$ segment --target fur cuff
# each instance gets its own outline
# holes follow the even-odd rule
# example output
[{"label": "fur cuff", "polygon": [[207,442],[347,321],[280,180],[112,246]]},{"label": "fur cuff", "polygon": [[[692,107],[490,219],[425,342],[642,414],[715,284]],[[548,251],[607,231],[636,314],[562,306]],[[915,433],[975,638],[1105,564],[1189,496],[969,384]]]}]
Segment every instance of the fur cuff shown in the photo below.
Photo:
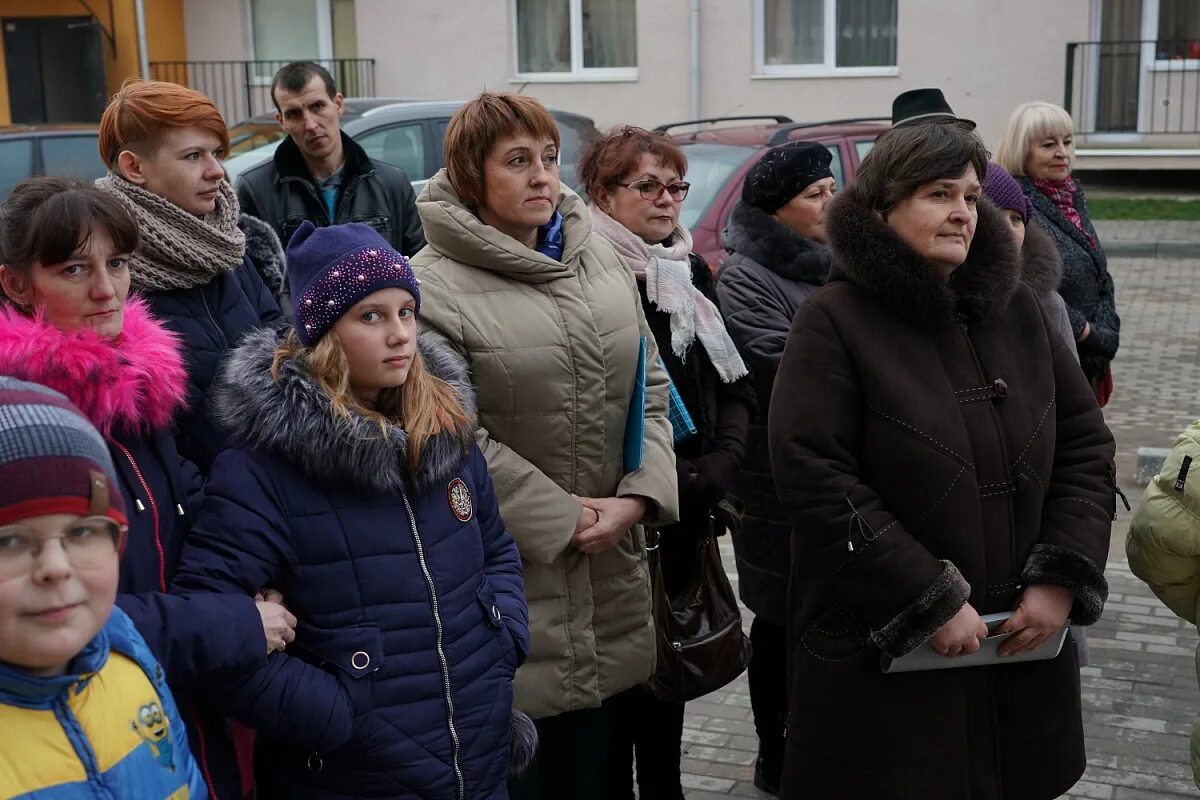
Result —
[{"label": "fur cuff", "polygon": [[958,612],[970,595],[970,586],[953,563],[944,560],[942,572],[918,599],[894,618],[880,630],[871,632],[871,639],[885,654],[893,658],[903,657],[924,643]]},{"label": "fur cuff", "polygon": [[513,780],[523,774],[530,766],[534,760],[538,749],[538,734],[534,722],[524,713],[514,708],[511,712],[510,721],[510,755],[508,767],[508,777]]},{"label": "fur cuff", "polygon": [[1093,624],[1100,618],[1108,592],[1108,585],[1102,570],[1091,560],[1082,554],[1053,545],[1035,544],[1021,576],[1023,584],[1046,584],[1066,588],[1074,593],[1075,599],[1071,614],[1071,624],[1085,626]]}]

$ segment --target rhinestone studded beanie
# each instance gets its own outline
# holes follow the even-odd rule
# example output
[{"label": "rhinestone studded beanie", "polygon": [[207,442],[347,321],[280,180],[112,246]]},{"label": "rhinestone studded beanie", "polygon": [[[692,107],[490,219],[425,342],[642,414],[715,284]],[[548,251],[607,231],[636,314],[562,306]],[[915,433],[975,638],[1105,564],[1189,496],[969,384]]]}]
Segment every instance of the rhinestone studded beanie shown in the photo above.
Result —
[{"label": "rhinestone studded beanie", "polygon": [[406,257],[397,252],[369,224],[353,223],[318,228],[305,220],[292,236],[287,246],[287,273],[294,308],[297,337],[305,344],[312,347],[345,312],[365,297],[381,289],[395,287],[408,291],[416,301],[416,313],[420,311],[419,284]]}]

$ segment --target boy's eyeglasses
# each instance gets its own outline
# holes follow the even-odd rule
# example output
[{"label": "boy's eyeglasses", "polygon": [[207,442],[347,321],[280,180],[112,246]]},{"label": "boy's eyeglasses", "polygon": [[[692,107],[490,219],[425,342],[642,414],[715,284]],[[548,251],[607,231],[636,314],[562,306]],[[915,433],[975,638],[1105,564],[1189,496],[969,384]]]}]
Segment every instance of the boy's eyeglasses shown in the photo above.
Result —
[{"label": "boy's eyeglasses", "polygon": [[101,566],[114,555],[122,530],[121,526],[108,517],[95,516],[81,519],[73,523],[61,533],[56,535],[42,535],[30,528],[22,525],[11,525],[0,527],[0,577],[18,577],[32,572],[37,559],[42,553],[50,540],[58,539],[71,566],[77,569],[89,569]]},{"label": "boy's eyeglasses", "polygon": [[643,200],[656,201],[665,189],[673,201],[682,202],[686,197],[690,188],[690,183],[683,181],[666,184],[654,179],[644,179],[628,184],[617,184],[625,188],[637,191]]}]

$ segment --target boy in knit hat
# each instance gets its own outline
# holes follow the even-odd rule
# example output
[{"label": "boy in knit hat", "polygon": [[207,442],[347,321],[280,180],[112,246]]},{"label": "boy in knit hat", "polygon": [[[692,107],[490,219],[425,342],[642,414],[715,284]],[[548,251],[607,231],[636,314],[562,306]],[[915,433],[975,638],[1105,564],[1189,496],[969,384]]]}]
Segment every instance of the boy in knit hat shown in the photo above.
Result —
[{"label": "boy in knit hat", "polygon": [[126,615],[115,607],[119,556],[126,530],[125,510],[105,441],[84,416],[61,395],[42,386],[0,376],[0,731],[0,797],[68,800],[79,797],[160,798],[180,799],[206,796],[205,783],[188,750],[184,728],[161,669]]}]

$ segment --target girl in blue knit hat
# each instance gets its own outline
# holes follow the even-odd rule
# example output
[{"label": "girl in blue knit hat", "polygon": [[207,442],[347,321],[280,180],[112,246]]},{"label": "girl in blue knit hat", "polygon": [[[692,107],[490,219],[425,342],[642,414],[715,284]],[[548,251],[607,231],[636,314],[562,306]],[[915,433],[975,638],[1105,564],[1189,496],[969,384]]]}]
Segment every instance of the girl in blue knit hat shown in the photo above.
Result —
[{"label": "girl in blue knit hat", "polygon": [[415,333],[422,293],[407,260],[367,225],[355,224],[317,228],[305,222],[288,245],[288,276],[297,320],[293,332],[255,331],[233,352],[216,385],[217,410],[237,445],[217,458],[207,487],[205,503],[184,553],[176,584],[179,590],[252,594],[267,586],[281,591],[298,619],[295,641],[253,675],[238,675],[216,691],[230,712],[258,730],[257,776],[260,798],[505,798],[511,739],[516,763],[529,760],[534,746],[524,718],[510,732],[513,672],[530,649],[520,556],[504,525],[484,460],[474,441],[475,399],[465,367],[446,345]]},{"label": "girl in blue knit hat", "polygon": [[204,779],[189,751],[186,731],[162,670],[128,616],[115,606],[120,556],[128,529],[125,505],[104,438],[65,397],[41,385],[0,376],[0,731],[0,797],[64,800],[87,797],[152,798],[207,797]]}]

